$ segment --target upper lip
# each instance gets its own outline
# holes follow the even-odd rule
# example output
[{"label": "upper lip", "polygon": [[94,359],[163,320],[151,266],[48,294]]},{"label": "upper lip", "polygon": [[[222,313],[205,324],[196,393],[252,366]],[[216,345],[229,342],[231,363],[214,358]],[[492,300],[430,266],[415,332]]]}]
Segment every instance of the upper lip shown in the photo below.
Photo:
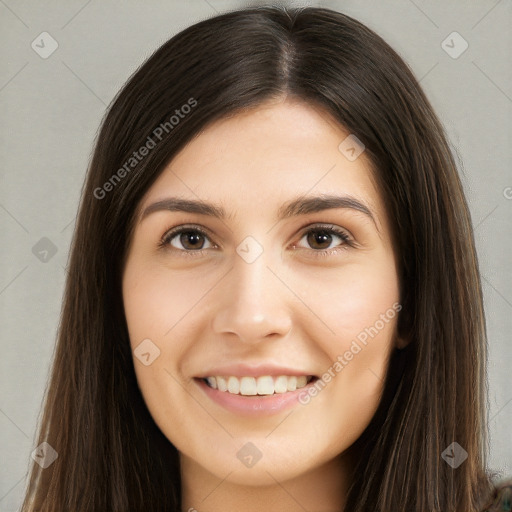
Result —
[{"label": "upper lip", "polygon": [[287,367],[270,364],[259,364],[249,365],[245,363],[239,363],[212,367],[196,377],[199,378],[204,378],[212,376],[230,376],[239,377],[250,376],[254,377],[265,376],[307,376],[314,375],[306,370],[295,369]]}]

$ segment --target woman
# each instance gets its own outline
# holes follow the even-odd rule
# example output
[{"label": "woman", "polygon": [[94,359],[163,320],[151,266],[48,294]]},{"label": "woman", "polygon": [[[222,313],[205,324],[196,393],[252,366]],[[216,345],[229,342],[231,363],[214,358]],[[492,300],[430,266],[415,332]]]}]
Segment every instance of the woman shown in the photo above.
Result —
[{"label": "woman", "polygon": [[59,339],[39,437],[44,463],[34,465],[23,511],[249,510],[416,511],[504,510],[507,488],[494,488],[485,463],[485,386],[486,336],[479,274],[468,208],[444,132],[425,95],[407,66],[379,36],[348,16],[321,8],[287,9],[266,7],[235,11],[195,24],[169,40],[132,76],[113,103],[103,123],[85,185],[73,241]]}]

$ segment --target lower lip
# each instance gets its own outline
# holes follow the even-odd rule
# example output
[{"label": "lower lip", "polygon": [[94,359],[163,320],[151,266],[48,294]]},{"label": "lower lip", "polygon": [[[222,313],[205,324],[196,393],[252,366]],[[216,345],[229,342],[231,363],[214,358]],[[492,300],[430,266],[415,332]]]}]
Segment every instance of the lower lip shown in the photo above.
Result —
[{"label": "lower lip", "polygon": [[252,415],[274,414],[285,410],[299,403],[298,398],[301,393],[307,392],[308,388],[314,384],[315,379],[303,388],[288,392],[270,395],[257,395],[247,396],[229,393],[228,391],[221,391],[211,388],[203,379],[195,379],[198,385],[209,398],[226,409],[239,414]]}]

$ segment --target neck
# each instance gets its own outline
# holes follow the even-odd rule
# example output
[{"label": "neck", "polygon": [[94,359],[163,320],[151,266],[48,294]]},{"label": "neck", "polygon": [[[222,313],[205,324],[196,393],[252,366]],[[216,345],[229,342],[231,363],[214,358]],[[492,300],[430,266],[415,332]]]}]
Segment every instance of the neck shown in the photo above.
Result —
[{"label": "neck", "polygon": [[269,473],[269,484],[261,486],[247,485],[231,482],[228,476],[223,479],[214,475],[188,457],[181,455],[182,491],[182,511],[187,512],[238,512],[242,510],[246,512],[303,512],[305,511],[340,512],[344,510],[347,492],[352,479],[353,457],[346,452],[336,458],[320,466],[289,480],[281,481],[276,472],[273,476]]}]

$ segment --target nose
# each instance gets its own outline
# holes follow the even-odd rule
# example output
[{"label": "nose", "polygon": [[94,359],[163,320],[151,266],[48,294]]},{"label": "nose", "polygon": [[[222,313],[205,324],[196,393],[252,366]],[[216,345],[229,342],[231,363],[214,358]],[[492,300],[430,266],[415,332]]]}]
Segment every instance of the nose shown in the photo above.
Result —
[{"label": "nose", "polygon": [[293,295],[278,277],[279,273],[274,269],[270,270],[264,251],[257,260],[249,264],[236,254],[234,261],[234,266],[224,279],[222,284],[217,291],[218,306],[215,310],[212,326],[214,332],[223,336],[230,335],[245,343],[253,343],[272,338],[284,337],[290,330],[292,325],[291,312],[291,300]]}]

